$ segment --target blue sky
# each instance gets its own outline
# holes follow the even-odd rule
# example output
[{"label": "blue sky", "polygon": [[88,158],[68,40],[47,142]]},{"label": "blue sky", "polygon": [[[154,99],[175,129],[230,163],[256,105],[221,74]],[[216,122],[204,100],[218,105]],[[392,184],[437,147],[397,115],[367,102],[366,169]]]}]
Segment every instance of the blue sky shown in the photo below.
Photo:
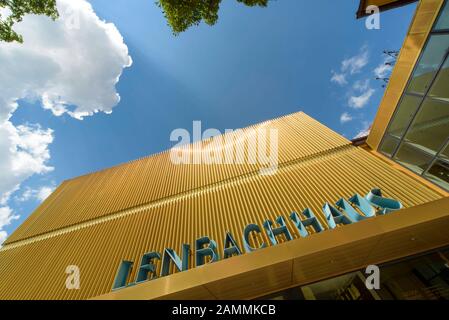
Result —
[{"label": "blue sky", "polygon": [[[122,36],[134,64],[124,69],[116,88],[121,98],[110,114],[99,112],[80,121],[65,113],[56,117],[50,110],[42,108],[42,99],[20,99],[18,107],[11,114],[10,122],[16,127],[22,124],[39,124],[42,130],[51,128],[52,142],[47,144],[49,155],[45,160],[45,165],[54,169],[28,175],[4,203],[16,217],[0,229],[10,234],[39,204],[38,192],[42,187],[53,188],[64,180],[164,150],[174,145],[169,139],[171,131],[177,128],[191,129],[193,120],[201,120],[204,128],[233,129],[301,110],[350,139],[368,126],[373,119],[384,90],[381,83],[375,80],[374,69],[383,63],[382,50],[400,49],[416,5],[411,5],[381,14],[381,30],[369,30],[365,28],[365,20],[355,20],[358,1],[334,1],[330,0],[316,1],[280,0],[271,2],[267,8],[249,8],[235,1],[225,0],[221,5],[218,23],[214,26],[201,25],[177,36],[173,36],[159,8],[150,0],[90,0],[98,18],[114,24]],[[334,74],[344,74],[346,82],[330,81]],[[79,69],[79,78],[70,81],[83,81],[83,70]]]}]

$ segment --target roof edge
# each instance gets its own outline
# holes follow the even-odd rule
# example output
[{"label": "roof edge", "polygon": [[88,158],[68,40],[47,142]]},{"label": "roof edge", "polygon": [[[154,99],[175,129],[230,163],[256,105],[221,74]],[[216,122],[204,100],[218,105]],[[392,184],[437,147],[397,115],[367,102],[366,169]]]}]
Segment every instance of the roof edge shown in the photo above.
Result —
[{"label": "roof edge", "polygon": [[[379,6],[380,12],[382,12],[408,5],[412,3],[420,0],[399,0],[383,5]],[[366,0],[361,0],[359,4],[359,7],[356,13],[356,19],[360,19],[368,16],[370,15],[366,13]]]}]

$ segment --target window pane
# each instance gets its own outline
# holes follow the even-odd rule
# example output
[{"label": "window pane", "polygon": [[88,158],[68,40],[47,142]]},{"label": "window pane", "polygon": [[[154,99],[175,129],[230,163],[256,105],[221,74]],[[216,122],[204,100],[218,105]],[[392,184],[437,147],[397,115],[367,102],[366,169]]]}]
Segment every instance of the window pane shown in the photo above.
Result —
[{"label": "window pane", "polygon": [[435,82],[432,86],[429,96],[449,102],[449,57],[448,57],[445,62],[442,68],[439,72]]},{"label": "window pane", "polygon": [[442,35],[432,35],[417,66],[415,70],[408,88],[408,91],[420,94],[424,94],[428,88],[439,66],[442,62],[446,52],[449,46],[449,34],[444,34]]},{"label": "window pane", "polygon": [[441,158],[449,160],[449,144],[442,152],[440,155]]},{"label": "window pane", "polygon": [[431,167],[426,175],[426,177],[430,179],[430,180],[446,189],[449,189],[449,162],[441,160],[437,160]]},{"label": "window pane", "polygon": [[423,104],[404,139],[410,144],[412,144],[416,147],[432,154],[438,152],[446,141],[449,135],[449,103],[444,102],[437,100],[426,98]]},{"label": "window pane", "polygon": [[427,168],[433,158],[423,153],[417,149],[411,146],[404,142],[400,147],[394,159],[411,170],[419,174],[421,174]]},{"label": "window pane", "polygon": [[408,95],[404,95],[400,104],[397,109],[396,113],[390,126],[388,130],[389,134],[398,138],[401,138],[412,119],[422,99],[423,98]]},{"label": "window pane", "polygon": [[435,27],[435,30],[448,29],[449,29],[449,1],[446,1],[445,7],[443,8],[438,21]]},{"label": "window pane", "polygon": [[399,140],[395,138],[388,135],[386,135],[382,144],[381,151],[382,152],[387,155],[391,157],[394,152],[396,149],[399,142]]}]

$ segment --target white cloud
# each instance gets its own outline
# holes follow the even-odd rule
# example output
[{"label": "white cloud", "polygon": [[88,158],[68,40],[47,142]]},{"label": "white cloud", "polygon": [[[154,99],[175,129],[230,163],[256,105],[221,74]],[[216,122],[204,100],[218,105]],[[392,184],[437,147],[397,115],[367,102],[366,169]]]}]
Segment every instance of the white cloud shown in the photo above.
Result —
[{"label": "white cloud", "polygon": [[12,221],[18,219],[19,217],[18,215],[14,215],[10,207],[4,206],[5,207],[0,207],[0,247],[7,237],[7,233],[6,232],[2,230],[5,226],[9,225]]},{"label": "white cloud", "polygon": [[0,206],[0,210],[1,214],[0,219],[0,231],[3,235],[3,228],[18,217],[7,205],[7,203],[12,193],[18,190],[21,183],[34,174],[44,174],[54,169],[46,163],[50,158],[48,146],[53,142],[53,131],[50,129],[43,130],[39,125],[20,125],[16,127],[9,121],[5,121],[0,127]]},{"label": "white cloud", "polygon": [[48,198],[53,191],[54,191],[54,187],[46,186],[39,188],[37,193],[36,198],[41,202],[42,202],[47,198]]},{"label": "white cloud", "polygon": [[19,218],[18,216],[13,214],[11,209],[8,207],[0,207],[0,228],[2,228],[7,225],[8,225],[14,220]]},{"label": "white cloud", "polygon": [[336,83],[342,86],[346,84],[347,84],[346,75],[343,73],[336,73],[336,72],[332,70],[332,74],[331,81],[332,82]]},{"label": "white cloud", "polygon": [[5,205],[11,194],[17,190],[21,182],[25,180],[34,174],[42,174],[50,172],[53,168],[47,164],[50,157],[49,146],[53,140],[53,131],[50,129],[43,129],[38,125],[20,125],[16,127],[8,120],[0,124],[0,199],[1,197],[0,205]]},{"label": "white cloud", "polygon": [[365,129],[361,130],[355,137],[354,135],[354,139],[355,139],[368,136],[370,132],[370,129]]},{"label": "white cloud", "polygon": [[20,197],[15,197],[16,201],[23,202],[34,199],[38,201],[38,202],[42,202],[55,190],[54,186],[42,186],[37,189],[32,189],[28,187],[25,190]]},{"label": "white cloud", "polygon": [[[349,97],[348,104],[351,108],[359,109],[364,107],[369,101],[375,91],[375,89],[371,88],[369,79],[363,79],[365,80],[361,80],[355,81],[352,87],[353,90]],[[359,93],[358,95],[356,94]]]},{"label": "white cloud", "polygon": [[366,46],[364,46],[363,48],[362,46],[360,53],[350,58],[346,59],[342,61],[341,68],[342,72],[347,72],[351,74],[355,74],[360,72],[368,63],[369,59],[368,51]]},{"label": "white cloud", "polygon": [[364,79],[366,80],[360,80],[356,81],[353,85],[353,89],[362,92],[364,92],[370,88],[370,80],[368,79]]},{"label": "white cloud", "polygon": [[60,115],[66,112],[72,116],[81,119],[85,116],[98,112],[110,113],[120,99],[115,87],[124,68],[130,66],[132,62],[122,37],[114,25],[100,20],[93,10],[91,5],[85,0],[57,0],[60,19],[53,21],[45,16],[27,15],[15,28],[24,38],[24,43],[0,43],[0,61],[2,61],[2,72],[0,76],[0,104],[8,107],[7,112],[11,113],[17,106],[16,101],[21,98],[33,98],[42,100],[44,108],[49,109],[56,115]]},{"label": "white cloud", "polygon": [[[36,100],[42,102],[42,107],[51,110],[54,115],[59,116],[65,113],[78,119],[100,112],[110,113],[120,99],[115,87],[124,68],[129,67],[132,63],[127,47],[115,25],[100,20],[86,0],[56,0],[60,17],[56,22],[45,16],[27,15],[14,29],[24,37],[24,44],[0,42],[0,59],[1,63],[0,86],[0,204],[5,221],[11,221],[15,216],[11,209],[6,205],[12,193],[16,191],[24,180],[35,174],[45,174],[53,169],[48,163],[50,159],[49,146],[54,139],[53,130],[30,124],[14,125],[10,120],[18,105],[20,99]],[[49,192],[43,189],[41,193],[35,195],[43,198]],[[0,223],[0,238],[5,236]]]},{"label": "white cloud", "polygon": [[351,96],[349,99],[348,103],[351,108],[358,109],[363,108],[369,101],[373,94],[374,94],[375,90],[371,88],[370,87],[367,91],[362,94],[358,96]]},{"label": "white cloud", "polygon": [[346,85],[348,82],[347,80],[348,76],[353,75],[358,73],[368,64],[369,58],[368,50],[367,46],[363,46],[360,50],[359,54],[343,60],[340,67],[340,72],[331,71],[332,74],[331,81],[338,84],[342,86]]},{"label": "white cloud", "polygon": [[340,116],[340,122],[343,124],[353,120],[353,118],[349,113],[345,112]]},{"label": "white cloud", "polygon": [[392,58],[388,57],[384,59],[384,61],[375,68],[374,71],[375,76],[379,78],[386,78],[390,74],[392,70],[392,66],[388,63],[390,63],[394,60]]},{"label": "white cloud", "polygon": [[7,233],[4,231],[0,231],[0,247],[1,247],[3,242],[5,241],[7,237]]},{"label": "white cloud", "polygon": [[353,139],[355,139],[368,136],[370,132],[371,128],[371,125],[367,122],[365,121],[363,124],[363,128],[355,135]]}]

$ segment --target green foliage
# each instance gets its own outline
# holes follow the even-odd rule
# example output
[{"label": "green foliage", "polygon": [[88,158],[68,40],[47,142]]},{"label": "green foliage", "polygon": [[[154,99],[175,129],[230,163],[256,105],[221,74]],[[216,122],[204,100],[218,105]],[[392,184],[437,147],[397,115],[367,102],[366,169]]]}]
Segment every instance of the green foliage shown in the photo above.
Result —
[{"label": "green foliage", "polygon": [[[155,2],[163,11],[168,23],[171,27],[175,35],[180,33],[186,30],[190,27],[199,24],[202,20],[209,25],[214,25],[218,19],[218,12],[220,4],[222,0],[159,0]],[[266,7],[269,0],[236,0],[248,6],[255,6]]]},{"label": "green foliage", "polygon": [[49,16],[54,20],[59,17],[56,5],[56,0],[0,0],[0,9],[6,8],[10,10],[11,14],[5,18],[0,15],[0,41],[12,42],[15,41],[22,43],[23,39],[21,35],[17,34],[13,29],[13,25],[18,22],[22,21],[23,16],[27,14],[43,14]]},{"label": "green foliage", "polygon": [[[222,0],[157,0],[156,3],[163,11],[168,23],[171,27],[174,34],[178,34],[186,30],[190,27],[198,24],[203,21],[210,25],[214,25],[217,21],[220,4]],[[0,9],[6,8],[10,10],[11,14],[5,18],[0,15],[0,41],[12,42],[15,41],[23,43],[23,37],[16,33],[13,29],[14,24],[21,21],[24,15],[29,14],[41,14],[46,15],[54,20],[59,17],[56,5],[56,0],[0,0]],[[236,0],[250,7],[255,6],[266,7],[269,0]]]}]

